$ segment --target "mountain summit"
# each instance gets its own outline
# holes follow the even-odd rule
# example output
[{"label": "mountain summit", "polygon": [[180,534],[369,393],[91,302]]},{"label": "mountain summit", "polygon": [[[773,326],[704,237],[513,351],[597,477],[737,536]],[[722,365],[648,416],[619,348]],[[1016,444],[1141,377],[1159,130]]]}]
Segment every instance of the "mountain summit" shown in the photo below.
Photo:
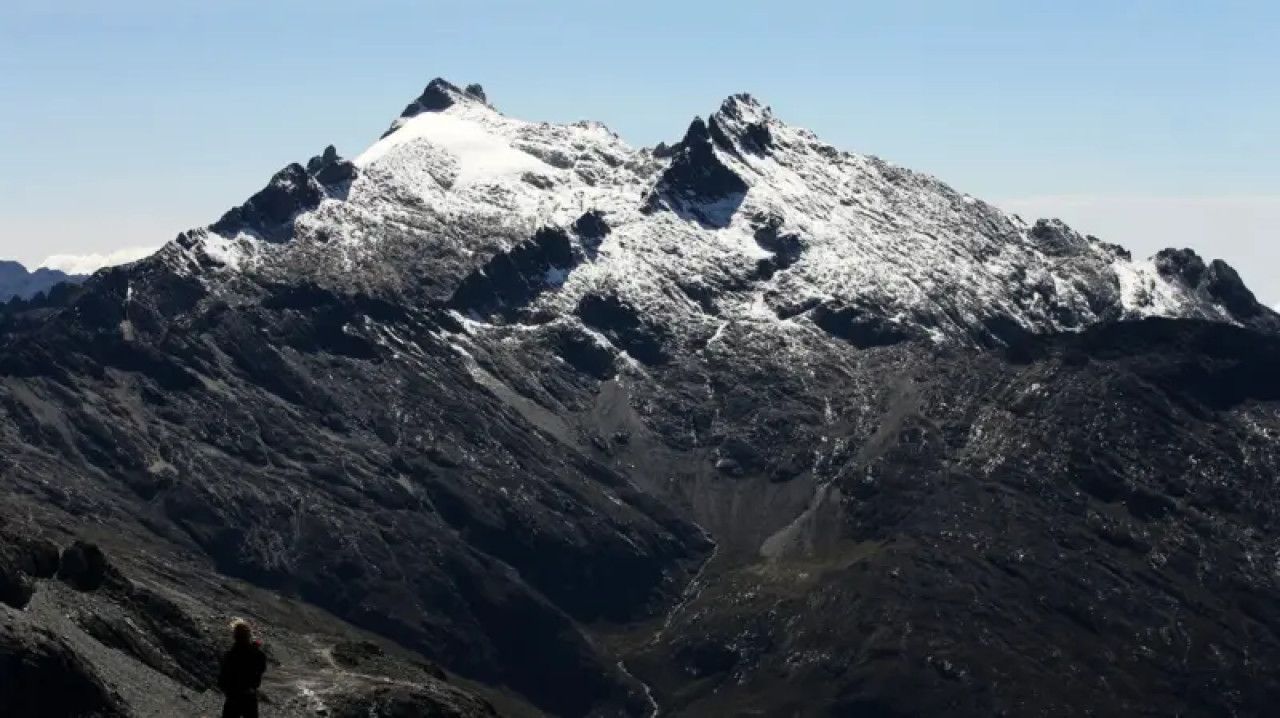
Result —
[{"label": "mountain summit", "polygon": [[[346,287],[441,281],[439,261],[459,254],[458,272],[471,271],[463,257],[509,251],[543,228],[565,231],[574,257],[523,307],[505,307],[505,314],[571,313],[573,306],[600,285],[672,327],[671,342],[695,343],[728,324],[772,322],[783,333],[800,324],[816,324],[855,343],[924,338],[939,344],[1001,344],[1007,331],[1054,332],[1144,316],[1195,317],[1239,324],[1275,324],[1230,268],[1218,261],[1198,272],[1205,263],[1186,250],[1134,261],[1122,248],[1080,235],[1058,221],[1025,222],[922,174],[827,146],[808,131],[788,126],[749,94],[733,95],[705,120],[695,119],[679,143],[661,150],[633,149],[600,124],[547,125],[505,117],[478,95],[437,79],[409,106],[382,139],[327,179],[294,164],[251,202],[270,205],[270,227],[218,223],[207,237],[197,233],[207,255],[228,266],[268,273],[288,272],[304,264],[315,281]],[[606,239],[575,237],[573,225],[589,213],[612,230]],[[408,250],[418,261],[387,260]],[[456,236],[459,223],[475,230]]]},{"label": "mountain summit", "polygon": [[1280,317],[1260,305],[1228,265],[1173,248],[1146,260],[1052,220],[1027,222],[919,173],[831,147],[746,94],[732,95],[670,145],[633,149],[600,123],[540,124],[502,115],[481,88],[434,80],[364,152],[346,159],[334,147],[287,168],[213,224],[184,233],[148,260],[101,272],[57,301],[1,313],[0,602],[0,653],[36,650],[55,657],[21,685],[56,679],[80,687],[78,712],[163,714],[203,685],[209,633],[228,610],[269,625],[278,652],[267,691],[283,715],[437,714],[594,717],[777,715],[832,718],[917,716],[1262,715],[1280,698],[1280,573],[1280,497]]}]

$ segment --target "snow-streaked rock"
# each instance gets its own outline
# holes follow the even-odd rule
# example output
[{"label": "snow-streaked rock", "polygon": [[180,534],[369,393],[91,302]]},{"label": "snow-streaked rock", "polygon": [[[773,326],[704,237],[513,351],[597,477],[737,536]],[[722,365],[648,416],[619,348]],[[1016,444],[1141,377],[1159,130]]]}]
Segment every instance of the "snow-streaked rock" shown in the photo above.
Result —
[{"label": "snow-streaked rock", "polygon": [[[1027,222],[920,173],[828,146],[809,131],[787,125],[751,95],[732,95],[705,121],[698,118],[680,143],[661,152],[633,148],[599,123],[547,124],[507,117],[479,97],[438,79],[394,122],[386,134],[354,159],[351,182],[332,192],[314,179],[289,179],[300,184],[283,234],[264,242],[261,234],[224,225],[194,232],[189,246],[168,248],[175,255],[201,254],[210,264],[272,276],[304,274],[319,282],[348,288],[407,291],[426,274],[465,274],[545,228],[571,229],[589,213],[609,227],[607,236],[587,238],[571,231],[581,263],[546,274],[547,287],[516,314],[568,317],[588,297],[605,293],[668,328],[677,343],[706,339],[728,323],[781,333],[800,323],[815,324],[857,341],[873,326],[874,342],[921,337],[939,344],[1002,343],[1009,331],[1049,332],[1080,329],[1102,321],[1158,316],[1208,318],[1237,324],[1257,315],[1158,269],[1154,258],[1133,259],[1122,248],[1079,234],[1057,221]],[[512,311],[505,318],[477,315],[480,321],[514,321]]]}]

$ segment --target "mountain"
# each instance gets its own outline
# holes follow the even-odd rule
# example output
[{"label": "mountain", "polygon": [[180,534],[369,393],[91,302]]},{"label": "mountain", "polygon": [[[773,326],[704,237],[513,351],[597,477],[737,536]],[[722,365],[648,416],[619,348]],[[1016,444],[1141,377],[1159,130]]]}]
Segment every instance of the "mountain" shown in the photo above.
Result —
[{"label": "mountain", "polygon": [[47,257],[41,265],[45,267],[65,272],[69,274],[89,275],[104,267],[116,266],[132,262],[154,253],[157,247],[128,247],[112,251],[105,254],[96,253],[76,254],[57,254]]},{"label": "mountain", "polygon": [[21,264],[17,262],[0,260],[0,302],[7,302],[15,299],[30,300],[47,293],[59,284],[73,285],[82,283],[94,272],[104,267],[116,266],[140,259],[153,253],[155,248],[127,248],[104,255],[98,254],[76,255],[54,255],[47,258],[42,266],[30,272]]},{"label": "mountain", "polygon": [[25,300],[33,298],[38,294],[47,292],[55,286],[62,283],[80,283],[87,277],[81,275],[69,275],[61,271],[42,267],[30,272],[21,264],[17,262],[0,260],[0,301],[8,301],[16,297]]},{"label": "mountain", "polygon": [[[131,266],[105,270],[53,303],[11,306],[1,317],[0,597],[0,650],[50,656],[30,669],[33,679],[66,683],[64,715],[170,715],[175,705],[211,710],[208,672],[230,614],[255,618],[274,653],[265,693],[277,714],[652,716],[1261,716],[1280,696],[1279,530],[1280,316],[1260,305],[1228,265],[1173,248],[1146,260],[1049,219],[1028,223],[920,173],[830,147],[746,95],[733,95],[674,144],[635,150],[602,125],[529,123],[499,114],[481,89],[434,80],[369,149],[349,161],[332,149],[282,170],[243,204]],[[37,698],[0,689],[0,709]]]}]

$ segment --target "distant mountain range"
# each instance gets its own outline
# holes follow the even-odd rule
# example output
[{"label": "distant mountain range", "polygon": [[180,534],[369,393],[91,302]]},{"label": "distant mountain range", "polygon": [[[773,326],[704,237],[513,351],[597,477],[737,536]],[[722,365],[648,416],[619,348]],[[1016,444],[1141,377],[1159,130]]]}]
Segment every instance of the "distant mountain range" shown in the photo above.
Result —
[{"label": "distant mountain range", "polygon": [[54,255],[47,258],[40,267],[30,272],[21,262],[0,260],[0,301],[8,301],[15,297],[28,300],[62,282],[79,284],[99,269],[129,263],[153,253],[155,248],[131,247],[104,254]]},{"label": "distant mountain range", "polygon": [[15,296],[24,299],[30,299],[39,293],[46,292],[54,286],[63,282],[82,283],[89,275],[69,274],[59,270],[42,267],[30,272],[21,263],[10,261],[0,261],[0,301],[8,301]]}]

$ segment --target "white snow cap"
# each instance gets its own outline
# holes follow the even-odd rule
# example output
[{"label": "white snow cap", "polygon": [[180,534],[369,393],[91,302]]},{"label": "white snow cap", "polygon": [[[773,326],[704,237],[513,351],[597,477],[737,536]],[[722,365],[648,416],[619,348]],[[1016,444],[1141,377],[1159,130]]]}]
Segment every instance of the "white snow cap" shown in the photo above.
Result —
[{"label": "white snow cap", "polygon": [[396,130],[374,144],[354,161],[357,167],[365,167],[386,156],[392,149],[419,140],[445,151],[456,161],[456,182],[477,181],[531,171],[543,172],[553,170],[546,163],[512,147],[508,141],[472,118],[451,114],[429,112],[401,121]]}]

